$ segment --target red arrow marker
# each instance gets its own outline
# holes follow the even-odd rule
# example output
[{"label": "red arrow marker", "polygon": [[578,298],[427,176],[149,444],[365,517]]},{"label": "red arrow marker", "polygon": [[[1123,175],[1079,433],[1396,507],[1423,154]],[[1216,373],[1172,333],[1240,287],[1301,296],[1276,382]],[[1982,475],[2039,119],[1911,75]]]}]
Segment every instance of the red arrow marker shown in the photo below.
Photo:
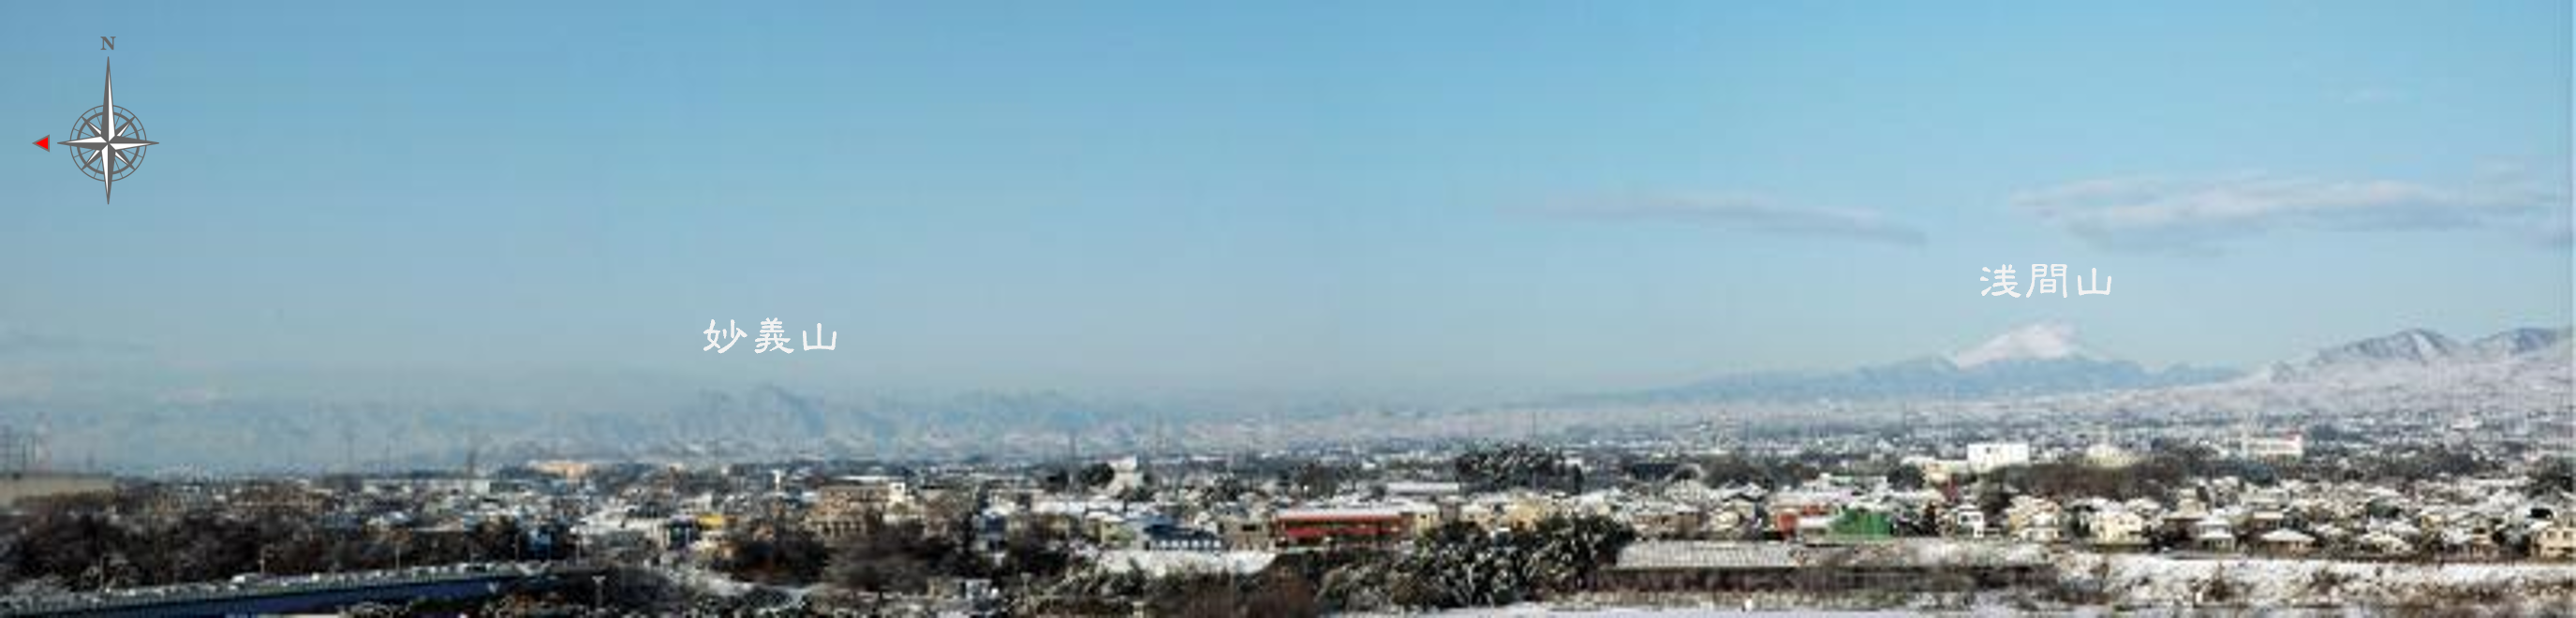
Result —
[{"label": "red arrow marker", "polygon": [[50,140],[50,136],[47,136],[33,143],[48,151],[50,150],[49,144]]}]

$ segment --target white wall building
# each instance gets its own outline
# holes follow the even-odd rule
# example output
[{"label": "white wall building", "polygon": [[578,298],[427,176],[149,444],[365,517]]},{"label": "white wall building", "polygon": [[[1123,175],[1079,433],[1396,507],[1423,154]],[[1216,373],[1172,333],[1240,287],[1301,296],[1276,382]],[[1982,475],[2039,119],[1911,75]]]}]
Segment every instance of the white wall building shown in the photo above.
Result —
[{"label": "white wall building", "polygon": [[2239,454],[2243,457],[2255,459],[2297,459],[2304,456],[2304,440],[2301,434],[2291,434],[2285,437],[2247,435],[2239,437]]},{"label": "white wall building", "polygon": [[1977,473],[1984,473],[2010,466],[2030,464],[2032,451],[2029,443],[2017,442],[1988,442],[1970,444],[1967,448],[1967,461],[1970,469]]}]

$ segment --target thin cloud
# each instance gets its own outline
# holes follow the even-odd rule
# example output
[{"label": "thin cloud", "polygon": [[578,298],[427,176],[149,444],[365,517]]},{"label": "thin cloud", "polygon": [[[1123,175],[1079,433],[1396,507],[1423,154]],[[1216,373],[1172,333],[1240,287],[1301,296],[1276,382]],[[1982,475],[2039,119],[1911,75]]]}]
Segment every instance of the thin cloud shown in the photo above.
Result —
[{"label": "thin cloud", "polygon": [[1622,222],[1673,222],[1707,226],[1742,233],[1823,237],[1914,246],[1925,243],[1925,234],[1918,228],[1889,219],[1875,211],[1786,205],[1765,197],[1739,194],[1716,196],[1664,196],[1571,203],[1536,209],[1535,213],[1565,219]]},{"label": "thin cloud", "polygon": [[2458,186],[2439,186],[2404,181],[2329,179],[2256,174],[2210,178],[2140,177],[2085,180],[2013,194],[2009,201],[2016,208],[2097,245],[2117,249],[2205,252],[2219,249],[2229,242],[2275,231],[2499,231],[2527,236],[2567,226],[2567,194],[2510,174],[2490,174],[2476,182]]}]

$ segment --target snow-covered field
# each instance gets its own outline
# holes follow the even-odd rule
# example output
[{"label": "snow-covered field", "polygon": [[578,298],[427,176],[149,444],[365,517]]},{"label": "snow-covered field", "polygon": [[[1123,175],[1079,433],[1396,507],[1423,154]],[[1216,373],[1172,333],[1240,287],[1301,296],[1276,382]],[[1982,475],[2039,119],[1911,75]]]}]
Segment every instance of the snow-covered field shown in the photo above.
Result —
[{"label": "snow-covered field", "polygon": [[2481,563],[2417,564],[2288,559],[2202,559],[2133,554],[2066,552],[2047,557],[2059,570],[2059,586],[2053,590],[1987,590],[1970,593],[1852,593],[1816,594],[1787,591],[1699,593],[1597,593],[1541,604],[1454,610],[1437,615],[1500,616],[1907,615],[1921,613],[1964,615],[2008,615],[2033,611],[2082,615],[2193,615],[2204,611],[2248,609],[2297,615],[2374,615],[2400,610],[2465,611],[2486,615],[2576,615],[2576,563]]},{"label": "snow-covered field", "polygon": [[1164,577],[1182,574],[1218,574],[1251,575],[1268,566],[1275,557],[1273,552],[1251,551],[1208,552],[1171,550],[1112,550],[1100,552],[1091,559],[1097,567],[1108,572],[1140,572],[1153,577]]},{"label": "snow-covered field", "polygon": [[1481,617],[1542,616],[1577,618],[1681,618],[1699,616],[1760,617],[1831,616],[1852,618],[1899,617],[1919,615],[1911,612],[1881,611],[1775,610],[1747,610],[1704,607],[1667,608],[1604,608],[1594,609],[1555,607],[1540,605],[1521,605],[1512,607],[1463,609],[1429,614],[1439,616]]},{"label": "snow-covered field", "polygon": [[2119,607],[2160,607],[2225,605],[2258,607],[2421,606],[2509,606],[2576,611],[2576,565],[2532,563],[2416,564],[2284,559],[2181,559],[2157,556],[2072,553],[2057,558],[2062,580],[2074,586],[2096,585]]}]

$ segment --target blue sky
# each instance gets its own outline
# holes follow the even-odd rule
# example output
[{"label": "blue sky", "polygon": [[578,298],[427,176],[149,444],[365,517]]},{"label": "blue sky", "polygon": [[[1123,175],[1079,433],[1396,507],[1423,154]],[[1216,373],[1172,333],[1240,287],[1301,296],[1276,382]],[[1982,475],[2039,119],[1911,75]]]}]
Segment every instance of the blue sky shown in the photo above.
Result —
[{"label": "blue sky", "polygon": [[[186,366],[479,372],[636,371],[718,383],[765,381],[858,388],[1030,388],[1449,395],[1652,385],[1737,370],[1839,367],[1948,351],[2030,321],[2070,322],[2095,349],[2144,362],[2249,365],[2415,325],[2463,336],[2569,321],[2570,7],[2544,2],[1274,3],[830,3],[765,8],[619,3],[310,4],[2,3],[0,112],[27,140],[65,133],[113,57],[119,98],[162,144],[110,205],[56,153],[23,146],[0,171],[0,324],[11,332],[133,344]],[[1981,267],[2037,261],[2113,277],[2113,296],[2004,299],[1979,297]],[[838,330],[839,350],[790,355],[700,352],[707,320]]]}]

